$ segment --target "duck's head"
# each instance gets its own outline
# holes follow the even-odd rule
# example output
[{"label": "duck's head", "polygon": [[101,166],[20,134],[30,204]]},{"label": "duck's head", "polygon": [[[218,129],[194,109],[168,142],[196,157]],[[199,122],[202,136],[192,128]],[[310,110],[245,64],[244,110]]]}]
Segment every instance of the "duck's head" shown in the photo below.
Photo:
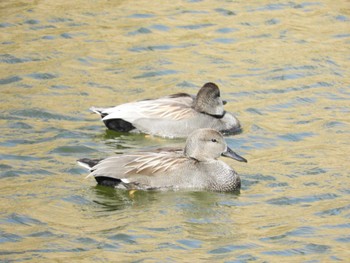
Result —
[{"label": "duck's head", "polygon": [[204,84],[197,94],[196,98],[194,102],[194,109],[198,111],[199,112],[214,116],[215,117],[222,117],[225,113],[223,105],[226,104],[226,101],[223,101],[220,96],[220,91],[217,85],[213,83],[209,82],[209,83]]},{"label": "duck's head", "polygon": [[208,161],[216,159],[222,156],[228,157],[236,160],[242,162],[247,162],[247,160],[237,154],[231,149],[227,145],[222,135],[218,131],[211,129],[198,129],[190,134],[187,139],[186,144],[184,151],[185,156],[194,159],[198,161]]}]

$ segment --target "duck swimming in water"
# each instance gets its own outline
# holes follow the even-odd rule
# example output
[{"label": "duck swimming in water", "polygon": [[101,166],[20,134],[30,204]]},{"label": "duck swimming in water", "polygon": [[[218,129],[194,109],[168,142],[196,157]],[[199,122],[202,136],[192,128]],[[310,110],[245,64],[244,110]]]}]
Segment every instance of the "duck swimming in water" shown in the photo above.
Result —
[{"label": "duck swimming in water", "polygon": [[217,130],[225,135],[237,133],[241,131],[241,125],[237,118],[231,113],[225,111],[223,106],[227,103],[220,98],[220,91],[217,85],[213,83],[206,83],[199,91],[196,96],[190,95],[186,93],[180,93],[167,96],[156,99],[150,99],[126,103],[110,108],[103,108],[91,107],[90,110],[100,115],[107,128],[113,130],[120,132],[139,132],[163,137],[178,138],[185,138],[192,132],[201,128],[209,128]]},{"label": "duck swimming in water", "polygon": [[234,152],[228,147],[223,137],[218,131],[211,129],[199,129],[189,135],[184,150],[174,149],[159,149],[154,151],[138,152],[118,155],[99,160],[86,158],[78,160],[78,164],[90,170],[89,176],[93,176],[99,185],[111,186],[117,188],[133,190],[170,190],[191,189],[217,191],[232,191],[239,190],[241,185],[241,181],[238,175],[229,165],[218,159],[221,155],[242,162],[248,161]]}]

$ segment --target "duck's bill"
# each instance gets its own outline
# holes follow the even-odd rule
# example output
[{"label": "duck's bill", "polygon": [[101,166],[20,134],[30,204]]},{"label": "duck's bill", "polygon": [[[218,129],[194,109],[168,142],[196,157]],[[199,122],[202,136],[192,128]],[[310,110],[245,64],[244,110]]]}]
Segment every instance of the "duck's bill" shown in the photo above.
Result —
[{"label": "duck's bill", "polygon": [[241,156],[237,154],[231,149],[228,146],[226,150],[226,151],[222,153],[222,156],[228,157],[236,160],[242,162],[247,162],[247,160]]}]

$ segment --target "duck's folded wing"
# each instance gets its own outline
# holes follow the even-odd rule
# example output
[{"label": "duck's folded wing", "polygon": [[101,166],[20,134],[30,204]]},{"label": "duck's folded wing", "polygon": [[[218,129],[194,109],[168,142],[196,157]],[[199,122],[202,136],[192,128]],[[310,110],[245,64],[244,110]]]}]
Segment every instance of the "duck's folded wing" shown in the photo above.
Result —
[{"label": "duck's folded wing", "polygon": [[169,171],[184,163],[187,159],[181,155],[181,153],[177,151],[171,152],[155,152],[143,153],[128,155],[114,156],[103,160],[93,167],[91,168],[91,172],[89,176],[99,177],[100,176],[108,177],[121,180],[126,183],[144,183],[149,181],[151,177],[157,176],[161,174],[165,174]]},{"label": "duck's folded wing", "polygon": [[103,121],[114,119],[122,119],[131,123],[132,123],[139,119],[160,119],[179,120],[190,117],[195,113],[192,107],[193,99],[194,98],[189,95],[185,96],[181,96],[173,97],[169,96],[160,98],[155,100],[146,100],[128,103],[117,106],[113,108],[105,109],[103,112],[104,116]]}]

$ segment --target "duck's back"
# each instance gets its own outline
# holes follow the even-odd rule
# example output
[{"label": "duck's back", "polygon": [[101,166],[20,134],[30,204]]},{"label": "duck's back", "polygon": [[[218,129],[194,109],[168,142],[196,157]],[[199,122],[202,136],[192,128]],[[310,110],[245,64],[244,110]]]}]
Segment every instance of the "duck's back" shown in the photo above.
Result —
[{"label": "duck's back", "polygon": [[119,105],[115,107],[104,109],[103,112],[104,115],[103,120],[108,120],[121,118],[132,123],[139,119],[144,118],[150,119],[165,118],[175,120],[181,119],[185,117],[184,114],[189,114],[191,111],[191,106],[193,102],[193,97],[185,93],[177,96],[175,95],[163,97],[158,99],[151,99],[132,102],[127,103]]},{"label": "duck's back", "polygon": [[134,189],[157,189],[161,190],[172,189],[194,189],[220,191],[229,191],[234,190],[240,187],[240,181],[237,175],[228,165],[221,161],[201,162],[183,156],[182,152],[178,151],[166,151],[168,152],[144,153],[116,156],[103,160],[93,168],[91,175],[96,177],[98,182],[98,177],[115,179],[120,180],[120,184],[116,187]]},{"label": "duck's back", "polygon": [[186,137],[195,130],[202,128],[212,128],[221,131],[227,131],[233,127],[234,129],[239,128],[239,122],[231,113],[227,113],[221,118],[216,118],[212,116],[198,112],[192,107],[193,101],[193,97],[187,94],[178,94],[154,100],[145,100],[123,104],[103,111],[106,116],[103,119],[107,127],[111,128],[115,130],[136,132],[140,132],[163,137]]}]

